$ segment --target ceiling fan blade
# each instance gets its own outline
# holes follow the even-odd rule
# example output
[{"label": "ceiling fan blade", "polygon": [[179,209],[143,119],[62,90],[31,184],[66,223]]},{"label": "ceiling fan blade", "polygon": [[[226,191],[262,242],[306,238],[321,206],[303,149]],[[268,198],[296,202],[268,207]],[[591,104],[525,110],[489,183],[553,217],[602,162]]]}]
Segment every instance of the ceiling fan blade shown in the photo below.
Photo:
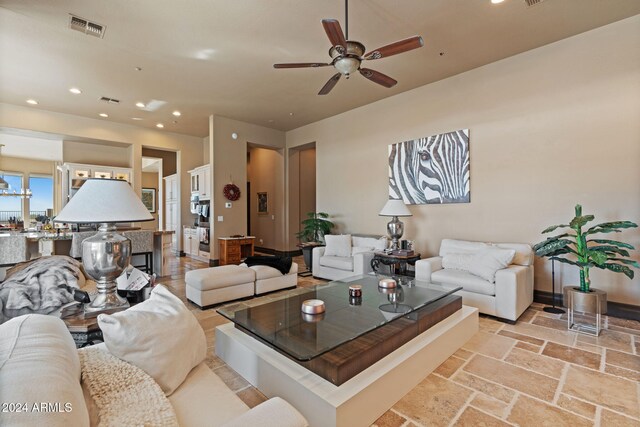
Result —
[{"label": "ceiling fan blade", "polygon": [[415,36],[410,38],[399,41],[393,43],[374,50],[366,54],[363,58],[368,60],[377,59],[391,56],[411,50],[424,46],[423,40],[421,36]]},{"label": "ceiling fan blade", "polygon": [[341,73],[337,73],[333,76],[332,76],[322,88],[319,92],[318,95],[325,95],[329,93],[337,83],[341,77],[342,75]]},{"label": "ceiling fan blade", "polygon": [[358,70],[364,77],[372,81],[388,88],[390,88],[397,84],[397,81],[390,77],[377,71],[365,68]]},{"label": "ceiling fan blade", "polygon": [[322,24],[329,39],[332,45],[332,47],[341,46],[343,50],[338,52],[341,54],[345,53],[347,48],[347,44],[342,30],[340,24],[337,20],[333,19],[323,19]]},{"label": "ceiling fan blade", "polygon": [[328,63],[282,63],[280,64],[274,64],[274,68],[278,69],[283,68],[306,68],[311,67],[311,68],[327,66],[332,65]]}]

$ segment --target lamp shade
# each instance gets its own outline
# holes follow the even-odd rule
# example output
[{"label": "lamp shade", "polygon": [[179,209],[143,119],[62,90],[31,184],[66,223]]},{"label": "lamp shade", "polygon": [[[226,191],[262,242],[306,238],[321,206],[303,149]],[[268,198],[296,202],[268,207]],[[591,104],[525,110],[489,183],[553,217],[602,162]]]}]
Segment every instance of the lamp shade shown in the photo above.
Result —
[{"label": "lamp shade", "polygon": [[392,199],[387,201],[387,202],[382,209],[379,214],[379,216],[396,216],[401,217],[412,216],[411,212],[408,209],[405,203],[400,199]]},{"label": "lamp shade", "polygon": [[154,219],[127,181],[112,179],[88,179],[55,218],[54,222],[73,223],[109,223],[150,221]]}]

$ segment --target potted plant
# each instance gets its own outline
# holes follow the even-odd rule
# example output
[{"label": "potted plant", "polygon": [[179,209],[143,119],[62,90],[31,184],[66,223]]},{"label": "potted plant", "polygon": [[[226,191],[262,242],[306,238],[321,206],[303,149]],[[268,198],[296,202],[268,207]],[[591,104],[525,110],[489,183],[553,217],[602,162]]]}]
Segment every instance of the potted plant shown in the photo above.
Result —
[{"label": "potted plant", "polygon": [[330,232],[334,225],[329,219],[329,214],[322,212],[309,212],[306,219],[302,221],[303,229],[295,235],[301,240],[301,245],[298,245],[302,250],[306,266],[310,272],[312,269],[312,251],[314,247],[322,245],[324,242],[324,235]]},{"label": "potted plant", "polygon": [[[594,215],[582,215],[582,206],[578,204],[575,208],[575,216],[569,223],[551,226],[541,232],[544,234],[552,232],[559,228],[570,228],[566,232],[550,237],[534,246],[535,255],[542,257],[548,257],[553,260],[578,267],[580,276],[580,287],[565,287],[569,291],[580,292],[584,294],[598,291],[591,288],[591,283],[589,271],[593,267],[625,274],[628,278],[633,279],[635,273],[630,267],[640,268],[638,262],[628,258],[629,254],[628,250],[635,250],[631,244],[609,239],[592,238],[594,234],[620,232],[624,229],[637,227],[637,224],[630,221],[618,221],[601,223],[584,230],[584,226],[594,219]],[[592,305],[581,299],[574,299],[575,310],[589,312],[595,312]],[[601,313],[606,313],[606,293],[600,291],[600,298],[604,298]]]}]

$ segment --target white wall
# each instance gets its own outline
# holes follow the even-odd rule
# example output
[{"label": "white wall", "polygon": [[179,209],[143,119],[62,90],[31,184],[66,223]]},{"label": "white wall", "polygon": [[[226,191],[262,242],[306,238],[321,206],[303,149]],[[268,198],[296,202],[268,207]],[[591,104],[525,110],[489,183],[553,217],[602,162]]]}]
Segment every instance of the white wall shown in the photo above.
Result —
[{"label": "white wall", "polygon": [[[377,215],[388,197],[388,144],[470,127],[471,204],[411,205],[412,217],[405,220],[405,238],[414,239],[423,257],[436,254],[442,238],[536,243],[544,238],[539,232],[549,225],[566,222],[573,217],[573,207],[578,202],[600,222],[621,219],[640,222],[640,15],[561,41],[287,132],[287,147],[294,147],[315,141],[318,167],[317,209],[331,214],[342,232],[384,233],[387,219]],[[633,282],[619,274],[597,270],[592,273],[592,286],[608,291],[610,301],[640,305],[640,270]],[[550,291],[550,261],[536,260],[536,289]],[[578,276],[575,268],[559,265],[556,271],[557,284],[577,284]],[[636,229],[615,237],[640,247],[640,232]]]}]

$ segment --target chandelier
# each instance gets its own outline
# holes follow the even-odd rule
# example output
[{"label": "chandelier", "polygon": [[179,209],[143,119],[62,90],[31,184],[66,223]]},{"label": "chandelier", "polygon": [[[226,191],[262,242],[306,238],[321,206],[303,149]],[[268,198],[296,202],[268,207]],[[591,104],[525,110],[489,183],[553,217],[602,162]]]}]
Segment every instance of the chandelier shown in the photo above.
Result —
[{"label": "chandelier", "polygon": [[[21,188],[19,193],[14,189],[12,193],[10,190],[10,186],[4,178],[4,173],[0,170],[0,197],[12,197],[29,198],[33,195],[30,189],[26,189]],[[4,144],[0,144],[0,158],[1,156],[2,147],[4,147]]]}]

